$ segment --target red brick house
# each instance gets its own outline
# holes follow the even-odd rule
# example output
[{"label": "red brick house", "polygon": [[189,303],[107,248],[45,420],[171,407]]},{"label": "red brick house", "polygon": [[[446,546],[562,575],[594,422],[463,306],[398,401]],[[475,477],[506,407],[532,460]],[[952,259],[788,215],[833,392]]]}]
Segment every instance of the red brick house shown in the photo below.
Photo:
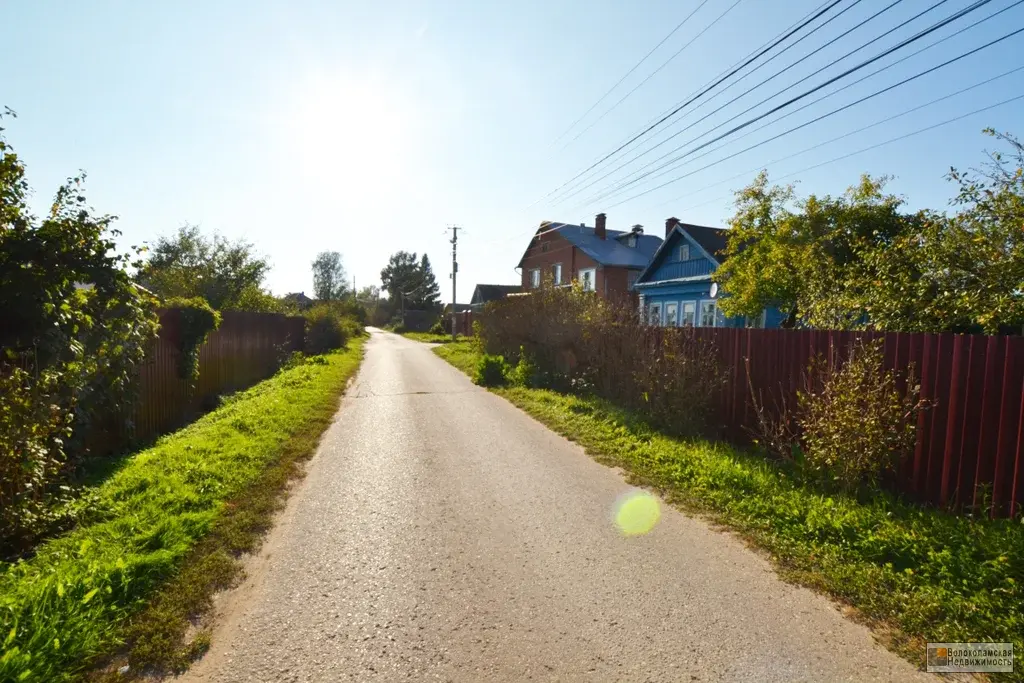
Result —
[{"label": "red brick house", "polygon": [[565,286],[578,280],[585,289],[591,290],[608,299],[621,299],[630,295],[630,288],[641,272],[645,269],[663,241],[660,237],[644,234],[641,226],[636,226],[629,231],[608,230],[606,226],[606,216],[602,213],[597,215],[594,227],[546,221],[541,223],[517,266],[521,271],[523,292],[545,285]]}]

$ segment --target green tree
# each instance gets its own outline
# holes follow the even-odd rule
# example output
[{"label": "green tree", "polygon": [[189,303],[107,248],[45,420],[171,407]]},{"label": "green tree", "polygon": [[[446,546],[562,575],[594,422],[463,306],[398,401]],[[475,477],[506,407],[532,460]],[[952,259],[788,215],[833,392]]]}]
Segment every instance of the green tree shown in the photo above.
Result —
[{"label": "green tree", "polygon": [[215,233],[212,238],[205,237],[198,227],[186,225],[172,235],[159,237],[147,261],[138,272],[138,282],[163,298],[179,297],[183,298],[202,297],[216,310],[244,309],[245,301],[252,301],[256,292],[265,294],[262,284],[271,267],[266,259],[257,255],[252,244],[241,240],[232,242]]},{"label": "green tree", "polygon": [[765,307],[779,307],[786,315],[785,326],[803,325],[844,330],[866,325],[869,308],[865,296],[865,263],[871,255],[888,252],[905,235],[919,234],[928,217],[924,213],[903,213],[904,199],[884,193],[886,178],[864,177],[840,197],[812,195],[797,201],[792,186],[770,186],[763,171],[750,186],[738,192],[724,263],[714,276],[727,296],[720,301],[726,315],[757,316]]},{"label": "green tree", "polygon": [[427,254],[423,254],[419,266],[419,271],[421,283],[417,294],[414,298],[415,307],[425,310],[434,310],[440,308],[440,289],[434,274]]},{"label": "green tree", "polygon": [[341,299],[347,290],[346,274],[343,266],[341,254],[336,251],[324,251],[319,253],[312,263],[314,290],[314,294],[317,299],[323,301],[335,301]]},{"label": "green tree", "polygon": [[14,550],[52,523],[47,506],[69,452],[81,453],[82,437],[97,427],[116,428],[118,419],[127,419],[138,365],[156,332],[155,300],[133,283],[128,270],[139,265],[135,248],[130,254],[118,253],[115,238],[120,234],[110,226],[116,217],[96,214],[88,207],[83,188],[84,175],[69,179],[58,189],[48,215],[38,220],[27,208],[28,185],[24,178],[24,165],[5,140],[0,127],[0,321],[0,466],[0,545]]}]

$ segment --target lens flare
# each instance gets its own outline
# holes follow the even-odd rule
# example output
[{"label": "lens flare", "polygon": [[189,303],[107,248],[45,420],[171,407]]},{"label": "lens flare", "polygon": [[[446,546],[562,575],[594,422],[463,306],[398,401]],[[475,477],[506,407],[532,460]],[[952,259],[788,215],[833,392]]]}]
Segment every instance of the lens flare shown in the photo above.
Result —
[{"label": "lens flare", "polygon": [[656,497],[645,491],[637,490],[629,493],[620,498],[617,504],[614,518],[616,526],[624,536],[635,536],[649,533],[659,521],[661,514],[660,505]]}]

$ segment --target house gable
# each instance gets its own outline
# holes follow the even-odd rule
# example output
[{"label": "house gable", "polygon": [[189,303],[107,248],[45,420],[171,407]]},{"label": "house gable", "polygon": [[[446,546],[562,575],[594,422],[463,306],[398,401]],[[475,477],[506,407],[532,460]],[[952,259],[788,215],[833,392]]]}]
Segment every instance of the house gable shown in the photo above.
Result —
[{"label": "house gable", "polygon": [[[667,281],[706,280],[716,270],[720,263],[705,247],[681,226],[677,225],[660,247],[649,265],[641,274],[636,282],[637,286],[651,283]],[[680,260],[680,248],[683,244],[689,246],[689,259],[685,261]]]}]

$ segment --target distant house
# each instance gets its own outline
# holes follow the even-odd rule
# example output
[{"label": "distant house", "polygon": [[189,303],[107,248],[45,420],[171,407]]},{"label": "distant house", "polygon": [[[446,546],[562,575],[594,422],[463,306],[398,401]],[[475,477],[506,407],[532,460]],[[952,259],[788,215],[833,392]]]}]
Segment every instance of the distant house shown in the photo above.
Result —
[{"label": "distant house", "polygon": [[744,317],[726,318],[718,306],[719,295],[717,284],[712,281],[712,275],[722,263],[729,230],[681,223],[675,217],[666,220],[666,237],[648,266],[636,281],[633,289],[639,296],[640,309],[649,324],[665,326],[720,327],[779,327],[783,319],[782,312],[769,308],[756,318],[749,319]]},{"label": "distant house", "polygon": [[310,308],[315,303],[314,299],[307,296],[302,291],[297,293],[292,293],[286,294],[283,298],[286,302],[294,303],[299,310],[304,310]]},{"label": "distant house", "polygon": [[518,285],[506,285],[478,284],[475,288],[470,304],[471,311],[480,311],[489,302],[503,299],[510,294],[518,293],[522,291],[522,287]]},{"label": "distant house", "polygon": [[648,264],[663,241],[660,237],[644,234],[642,226],[635,226],[629,231],[607,230],[605,213],[597,214],[594,227],[546,221],[541,223],[517,266],[521,269],[523,291],[536,289],[544,285],[562,286],[578,281],[584,289],[592,291],[606,299],[624,299],[630,296],[631,286]]}]

